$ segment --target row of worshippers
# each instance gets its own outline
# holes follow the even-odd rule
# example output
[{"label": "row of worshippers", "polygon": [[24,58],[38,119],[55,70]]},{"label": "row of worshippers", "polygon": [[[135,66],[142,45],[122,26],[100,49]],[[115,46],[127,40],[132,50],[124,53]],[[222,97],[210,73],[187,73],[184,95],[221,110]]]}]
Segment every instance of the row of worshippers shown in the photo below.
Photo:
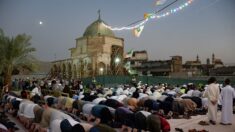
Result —
[{"label": "row of worshippers", "polygon": [[[95,95],[89,95],[83,99],[91,101],[95,104],[103,104],[109,106],[110,112],[111,110],[113,114],[115,110],[110,108],[112,107],[116,109],[122,106],[123,106],[123,104],[119,102],[125,102],[124,99],[128,96],[124,95],[112,96],[110,99],[100,98],[95,97]],[[143,107],[144,105],[145,110],[149,111],[154,110],[158,110],[158,107],[160,107],[158,102],[154,101],[154,100],[149,98],[149,100],[146,96],[142,96],[142,99],[138,101],[138,100],[134,98],[126,99],[127,104],[128,102],[129,108],[129,112],[132,112],[132,115],[134,115],[133,112],[134,111],[139,107],[137,106]],[[70,98],[60,97],[58,99],[57,108],[64,110],[66,109],[69,112],[71,112],[71,107],[72,101],[73,103],[73,112],[79,109],[77,104],[77,107],[76,105],[76,101],[73,102],[74,101]],[[165,101],[163,107],[167,108],[163,110],[169,112],[169,104],[172,104],[172,99],[170,96],[167,100],[167,96],[162,96],[162,99],[159,98],[159,101]],[[192,106],[196,106],[190,100],[186,101],[183,100],[178,102],[184,102],[183,106],[184,105],[188,107],[185,108],[191,109],[193,109],[196,108]],[[87,106],[91,106],[93,107],[94,105],[85,105],[84,108],[83,107],[79,107],[83,109],[82,110],[78,110],[81,111],[83,110],[83,113],[86,113],[84,109],[88,108],[87,107]],[[133,128],[135,126],[133,125],[128,124],[126,125]],[[124,124],[128,121],[120,121]],[[24,122],[24,118],[21,117],[20,119]],[[88,114],[83,114],[86,115],[90,115],[92,114],[88,112]],[[107,116],[99,116],[102,117],[109,117]],[[48,98],[48,96],[45,96],[45,98]],[[28,123],[26,123],[26,126],[28,126]],[[145,112],[146,111],[142,111],[141,113]],[[134,122],[133,120],[131,121],[128,122]],[[106,100],[105,102],[100,102],[103,101]],[[117,110],[117,114],[118,112],[120,110]],[[131,118],[129,119],[134,119],[135,118]],[[50,99],[52,98],[54,97],[50,97]],[[188,105],[187,104],[187,102],[189,102]],[[31,107],[32,108],[34,105],[31,106]],[[137,125],[137,127],[139,126],[141,125]],[[146,127],[142,127],[143,129]],[[25,112],[28,113],[30,112]],[[114,116],[117,117],[119,116]],[[115,99],[116,97],[116,101]],[[184,110],[184,106],[183,107]]]},{"label": "row of worshippers", "polygon": [[[24,91],[21,92],[21,99],[10,95],[4,95],[2,102],[5,102],[5,109],[9,109],[14,110],[17,114],[19,119],[25,126],[27,128],[31,130],[47,131],[48,129],[53,132],[64,131],[114,131],[116,130],[108,126],[122,126],[122,131],[134,129],[135,131],[139,130],[160,131],[162,130],[166,132],[171,130],[168,122],[164,118],[160,116],[156,113],[152,113],[145,111],[139,111],[134,113],[132,110],[127,107],[121,106],[116,109],[109,107],[108,106],[80,100],[75,101],[70,98],[66,97],[62,97],[56,98],[52,96],[43,96],[46,101],[46,106],[41,106],[27,99],[27,93]],[[86,118],[89,123],[80,122],[80,119],[76,120],[72,118],[68,112],[81,112],[81,118],[84,119]],[[82,103],[83,104],[81,111],[78,111],[79,107]],[[106,104],[113,104],[112,99]],[[90,122],[90,121],[94,121],[94,124]],[[144,124],[143,120],[147,121]]]},{"label": "row of worshippers", "polygon": [[[129,88],[117,88],[114,92],[113,89],[110,89],[107,88],[101,91],[103,92],[97,92],[99,90],[93,91],[89,94],[80,92],[79,96],[74,96],[75,102],[72,98],[58,97],[60,98],[50,97],[50,99],[53,98],[57,101],[51,101],[56,103],[56,108],[60,109],[68,111],[80,116],[81,112],[83,116],[80,118],[90,121],[95,117],[99,120],[95,122],[106,122],[103,124],[118,126],[122,126],[123,129],[127,128],[132,129],[130,128],[146,129],[145,124],[144,126],[138,125],[138,121],[134,122],[139,118],[133,115],[141,113],[147,116],[146,112],[153,114],[157,112],[159,114],[164,114],[171,116],[173,111],[173,115],[189,113],[194,111],[198,108],[203,108],[208,105],[206,98],[200,98],[201,94],[196,90],[192,88],[188,90],[186,94],[181,95],[182,98],[174,98],[178,96],[177,88],[174,89],[170,88],[165,88],[164,86],[154,87],[143,87],[145,86],[138,88],[133,87]],[[116,123],[112,123],[107,119],[103,117],[109,117],[108,115],[104,115],[100,116],[99,114],[94,117],[95,113],[91,114],[92,109],[96,105],[108,107],[108,109],[114,119],[115,119]],[[119,117],[117,113],[121,113],[121,117],[127,117],[122,120]],[[186,87],[181,87],[180,91],[185,88]],[[127,113],[127,114],[123,114],[123,111]],[[106,108],[106,114],[108,113]],[[141,126],[141,128],[138,128],[138,126]],[[150,129],[149,125],[147,128]],[[88,112],[85,110],[88,109]],[[123,115],[127,115],[128,116],[123,116]],[[89,104],[92,103],[93,105]],[[152,123],[145,123],[150,124]]]},{"label": "row of worshippers", "polygon": [[[149,107],[153,107],[154,105],[154,109],[157,110],[161,109],[166,115],[171,111],[174,111],[175,115],[180,115],[184,114],[185,111],[194,111],[197,104],[197,108],[204,108],[205,105],[206,107],[206,99],[201,100],[200,96],[195,96],[191,97],[191,95],[186,94],[182,95],[182,98],[178,98],[174,100],[173,96],[175,98],[177,93],[178,94],[176,89],[165,89],[164,85],[157,87],[145,87],[145,85],[142,85],[144,86],[138,88],[138,89],[134,87],[127,88],[129,87],[120,87],[115,90],[115,92],[113,88],[106,88],[102,90],[99,90],[91,91],[90,94],[85,93],[81,92],[80,93],[79,97],[82,98],[87,101],[93,101],[93,99],[97,98],[99,99],[95,99],[97,100],[103,99],[105,98],[98,98],[99,97],[108,97],[109,99],[108,101],[112,99],[117,102],[123,102],[123,100],[125,104],[125,98],[130,97],[136,98],[139,102],[139,106],[142,107],[144,101],[149,102]],[[195,93],[195,95],[200,95],[196,89],[195,91],[191,93]],[[183,90],[187,87],[182,87]],[[35,89],[31,92],[34,93]],[[172,115],[172,112],[168,115]],[[134,106],[134,108],[136,107],[138,106]],[[184,100],[181,99],[184,98]],[[195,107],[190,107],[193,106]]]},{"label": "row of worshippers", "polygon": [[[217,106],[222,106],[222,110],[221,123],[223,125],[231,125],[233,121],[232,120],[234,108],[235,96],[235,91],[233,87],[231,87],[230,80],[226,79],[224,82],[225,88],[222,84],[218,84],[215,78],[211,77],[208,81],[208,83],[205,87],[201,86],[198,89],[195,85],[191,83],[187,85],[183,85],[180,89],[179,87],[173,88],[169,87],[165,87],[165,85],[159,85],[156,87],[146,87],[146,85],[142,85],[145,87],[139,87],[140,89],[134,87],[128,88],[119,88],[114,92],[108,89],[103,95],[119,95],[117,96],[112,96],[109,98],[118,100],[121,103],[125,96],[137,98],[139,102],[143,102],[143,100],[147,102],[154,102],[145,104],[151,104],[147,106],[154,106],[155,110],[159,110],[159,111],[163,110],[163,114],[171,115],[172,110],[174,116],[186,113],[188,114],[196,110],[200,110],[195,113],[200,114],[205,114],[207,108],[208,110],[208,119],[211,124],[215,124],[216,120],[217,112],[218,109]],[[172,99],[171,97],[175,97],[172,103]],[[171,96],[169,98],[163,95]],[[196,105],[197,109],[194,109]]]},{"label": "row of worshippers", "polygon": [[[148,97],[153,100],[159,99],[162,94],[164,94],[176,97],[176,94],[180,94],[180,92],[177,92],[177,89],[166,89],[163,84],[163,86],[158,86],[160,87],[154,86],[156,87],[149,86],[151,87],[145,87],[145,85],[144,85],[138,89],[134,87],[120,87],[116,89],[110,88],[111,89],[105,88],[102,90],[98,89],[94,91],[91,91],[91,96],[83,98],[85,99],[83,100],[87,100],[91,101],[92,97],[102,96],[105,97],[112,95],[114,95],[109,98],[116,99],[118,95],[120,99],[117,101],[123,101],[121,100],[128,96],[129,97],[131,96],[135,98],[140,99],[144,97]],[[197,104],[199,108],[203,105],[201,105],[201,100],[198,98],[195,97],[200,97],[201,93],[200,91],[196,90],[192,92],[194,101],[198,99]],[[35,87],[32,91],[33,96],[34,95],[35,91],[39,91],[37,90],[39,88]],[[188,90],[190,91],[186,94],[182,95],[182,97],[184,96],[188,97],[188,96],[192,97],[190,96],[192,95],[188,94],[191,90]],[[84,95],[82,91],[79,96],[81,97],[87,94],[85,93]],[[187,87],[183,87],[180,89],[185,89]],[[39,92],[39,93],[35,92],[39,95],[42,94]],[[162,101],[164,101],[164,96],[161,98],[163,98]],[[206,101],[205,100],[203,104],[205,104]],[[90,100],[86,98],[91,98]],[[179,90],[181,91],[183,90]],[[94,95],[95,94],[97,95]]]},{"label": "row of worshippers", "polygon": [[11,113],[16,113],[16,115],[15,115],[24,126],[31,131],[45,131],[58,132],[63,131],[61,132],[72,131],[78,131],[82,132],[89,131],[96,131],[102,129],[106,130],[107,129],[111,129],[111,128],[105,125],[99,124],[94,126],[87,123],[83,123],[78,121],[80,120],[75,120],[70,116],[61,111],[51,107],[53,106],[51,105],[56,104],[53,102],[53,98],[49,98],[45,97],[47,104],[43,105],[36,104],[30,100],[26,99],[28,98],[27,92],[23,91],[21,93],[21,98],[16,97],[11,95],[4,95],[1,102],[4,106],[5,111],[9,111]]},{"label": "row of worshippers", "polygon": [[[138,97],[139,101],[135,98],[126,98],[127,96],[125,95],[111,96],[110,99],[100,98],[95,97],[95,95],[89,95],[86,97],[83,98],[86,100],[91,101],[95,104],[102,104],[107,106],[111,106],[109,108],[114,114],[114,109],[111,109],[111,107],[117,109],[118,109],[116,113],[118,113],[119,109],[118,108],[123,106],[124,102],[128,102],[127,103],[129,107],[129,112],[132,112],[132,117],[133,117],[134,113],[133,112],[136,112],[138,107],[143,107],[146,109],[143,109],[149,111],[153,110],[157,111],[161,105],[160,104],[162,101],[162,106],[164,110],[167,114],[170,111],[169,106],[171,106],[172,102],[172,97],[162,96],[159,99],[160,102],[154,101],[155,100],[147,97],[148,96],[143,96],[144,94],[142,93],[142,97]],[[58,101],[57,106],[57,108],[64,110],[68,110],[68,112],[71,112],[71,107],[72,101],[73,103],[73,112],[76,111],[76,108],[77,107],[77,111],[81,111],[83,110],[83,113],[86,113],[84,109],[88,107],[85,104],[84,108],[83,107],[79,107],[83,109],[81,110],[78,110],[78,105],[76,106],[76,102],[76,101],[73,102],[74,101],[70,98],[60,97],[56,100]],[[192,101],[188,100],[189,101],[182,100],[178,102],[184,102],[182,103],[183,108],[182,108],[184,111],[184,107],[188,109],[188,110],[192,110],[195,109],[195,105]],[[123,126],[126,122],[134,122],[133,120],[131,121],[121,121],[118,117],[117,120],[119,119]],[[128,124],[126,125],[133,128],[135,126],[133,125]],[[140,113],[145,113],[146,116],[146,114],[144,110]],[[23,119],[23,123],[24,122],[24,118],[21,117],[20,119]],[[95,105],[87,105],[93,107]],[[107,116],[99,116],[102,117],[109,117]],[[88,114],[86,115],[91,115],[88,111]],[[46,99],[49,96],[45,96]],[[28,102],[25,104],[29,104]],[[121,111],[124,109],[120,109]],[[130,118],[130,119],[134,119],[134,118]],[[31,107],[31,109],[33,105],[34,106],[33,104]],[[52,98],[54,97],[49,97]],[[117,117],[119,116],[114,116]],[[26,125],[27,127],[27,122]],[[139,126],[138,124],[137,127]]]},{"label": "row of worshippers", "polygon": [[[197,88],[194,84],[190,83],[187,85],[183,85],[182,87],[178,87],[172,88],[165,85],[152,86],[146,87],[146,85],[141,86],[139,85],[138,89],[134,87],[125,88],[125,86],[123,90],[123,87],[119,88],[114,92],[113,88],[107,90],[102,94],[107,95],[119,95],[117,96],[111,96],[110,98],[119,100],[120,101],[127,96],[131,96],[138,99],[139,100],[144,97],[147,97],[147,99],[155,100],[158,99],[160,106],[164,111],[166,113],[167,113],[171,110],[172,110],[175,116],[184,113],[183,111],[191,111],[195,110],[191,107],[191,109],[187,110],[188,107],[184,105],[178,103],[183,101],[184,103],[185,99],[190,99],[188,102],[192,104],[190,101],[190,100],[194,102],[197,106],[197,110],[199,109],[202,111],[197,111],[201,114],[205,114],[207,108],[211,101],[211,99],[208,95],[208,91],[210,91],[206,89],[212,84],[213,77],[216,80],[213,76],[208,81],[209,86],[207,84],[204,88],[201,84],[201,86]],[[224,83],[225,87],[224,88],[222,84],[218,84],[215,80],[215,82],[213,82],[217,88],[221,91],[221,94],[218,93],[216,98],[219,98],[214,102],[216,102],[216,106],[218,105],[223,107],[222,112],[221,124],[231,124],[232,122],[232,117],[234,101],[234,88],[231,87],[229,78],[228,80],[227,78]],[[162,103],[161,99],[159,97],[163,98],[165,97],[161,95],[167,95],[173,97],[182,97],[174,99],[173,103],[170,101]],[[211,111],[209,108],[208,115],[208,119],[211,121],[216,119],[211,120],[211,116],[210,115]],[[217,107],[212,109],[217,110]],[[155,103],[155,107],[158,106]],[[164,110],[164,105],[166,105],[166,106]],[[223,92],[225,91],[230,91],[228,92]],[[192,105],[187,105],[190,106],[194,106]],[[180,100],[183,98],[184,100]],[[170,108],[169,110],[166,108]],[[214,122],[211,123],[214,124]]]}]

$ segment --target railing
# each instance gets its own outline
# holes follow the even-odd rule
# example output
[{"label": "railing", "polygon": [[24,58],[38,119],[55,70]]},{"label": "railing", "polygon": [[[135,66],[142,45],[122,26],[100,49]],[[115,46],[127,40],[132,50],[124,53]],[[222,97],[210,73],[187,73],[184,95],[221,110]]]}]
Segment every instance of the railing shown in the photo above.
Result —
[{"label": "railing", "polygon": [[[144,84],[152,84],[165,83],[173,85],[179,84],[180,85],[189,83],[200,84],[207,84],[207,80],[210,78],[208,76],[192,77],[180,77],[162,76],[136,76],[136,78],[137,82],[141,81]],[[95,78],[98,84],[100,84],[104,86],[115,86],[118,84],[130,84],[133,77],[131,76],[119,76],[106,75],[102,76],[96,76]],[[232,84],[235,84],[235,76],[219,76],[215,78],[217,79],[219,83],[223,83],[223,82],[226,78],[230,78]],[[83,78],[82,80],[84,85],[90,84],[92,83],[92,79],[91,77],[89,78]]]},{"label": "railing", "polygon": [[[53,95],[54,93],[54,91],[53,90],[45,89],[40,90],[43,91],[41,92],[47,95]],[[69,93],[65,93],[60,91],[56,91],[60,94],[59,95],[67,97],[69,97]]]}]

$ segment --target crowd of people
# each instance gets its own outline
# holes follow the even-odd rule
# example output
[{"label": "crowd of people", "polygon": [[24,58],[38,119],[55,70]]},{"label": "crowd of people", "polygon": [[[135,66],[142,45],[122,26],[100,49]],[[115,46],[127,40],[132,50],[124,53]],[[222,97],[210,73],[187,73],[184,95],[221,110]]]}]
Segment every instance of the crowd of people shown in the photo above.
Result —
[{"label": "crowd of people", "polygon": [[[100,86],[98,86],[94,83],[84,86],[81,81],[53,80],[45,79],[21,80],[14,81],[12,85],[21,89],[20,95],[6,90],[8,88],[3,88],[3,93],[1,99],[1,107],[2,111],[0,117],[2,116],[4,112],[8,112],[18,119],[29,131],[70,132],[76,131],[83,132],[113,132],[117,131],[138,132],[142,131],[161,132],[169,132],[171,129],[168,119],[175,118],[173,119],[183,118],[190,119],[191,116],[200,114],[204,116],[207,112],[208,121],[202,121],[198,123],[202,125],[217,125],[217,110],[222,108],[221,125],[232,125],[235,93],[235,89],[231,87],[229,78],[225,80],[224,87],[216,82],[216,78],[212,77],[208,80],[208,85],[202,85],[198,86],[192,83],[174,86],[165,84],[151,85],[144,84],[120,85],[114,88],[107,88]],[[7,130],[7,126],[3,119],[0,123],[0,131]],[[62,96],[62,93],[68,93],[68,96]],[[176,131],[182,131],[182,129],[177,128]],[[51,93],[47,91],[51,89]]]}]

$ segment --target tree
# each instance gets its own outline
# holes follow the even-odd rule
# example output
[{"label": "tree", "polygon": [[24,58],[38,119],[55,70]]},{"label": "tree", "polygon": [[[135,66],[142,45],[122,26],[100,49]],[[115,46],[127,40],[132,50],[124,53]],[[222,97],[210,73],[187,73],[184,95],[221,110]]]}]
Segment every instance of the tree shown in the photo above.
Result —
[{"label": "tree", "polygon": [[1,28],[0,30],[0,73],[2,73],[3,67],[3,58],[4,58],[1,53],[4,51],[3,48],[3,44],[5,40],[3,31],[2,30]]},{"label": "tree", "polygon": [[4,33],[0,28],[0,74],[1,72],[4,78],[4,85],[8,84],[11,88],[11,79],[13,70],[17,69],[18,70],[27,69],[31,71],[33,71],[36,67],[36,59],[29,53],[31,53],[37,50],[31,46],[30,39],[31,41],[31,36],[27,36],[26,34],[20,34],[15,37],[11,37],[11,38],[4,35]]}]

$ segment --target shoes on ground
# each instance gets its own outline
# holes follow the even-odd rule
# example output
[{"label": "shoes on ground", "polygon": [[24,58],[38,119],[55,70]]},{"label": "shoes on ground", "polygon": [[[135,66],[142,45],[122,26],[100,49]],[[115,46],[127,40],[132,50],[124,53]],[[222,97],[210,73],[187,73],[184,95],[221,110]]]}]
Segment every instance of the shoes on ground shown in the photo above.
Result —
[{"label": "shoes on ground", "polygon": [[197,130],[195,129],[192,129],[188,130],[188,132],[197,132]]},{"label": "shoes on ground", "polygon": [[196,132],[209,132],[209,131],[202,129],[204,130],[199,130]]},{"label": "shoes on ground", "polygon": [[219,124],[224,125],[233,125],[230,123],[222,123],[222,122]]},{"label": "shoes on ground", "polygon": [[175,131],[178,132],[184,132],[182,128],[175,128]]},{"label": "shoes on ground", "polygon": [[197,124],[205,126],[210,124],[205,121],[201,121]]},{"label": "shoes on ground", "polygon": [[183,115],[183,118],[186,119],[191,119],[191,116],[189,115]]},{"label": "shoes on ground", "polygon": [[212,125],[216,125],[216,122],[211,120],[209,121]]}]

